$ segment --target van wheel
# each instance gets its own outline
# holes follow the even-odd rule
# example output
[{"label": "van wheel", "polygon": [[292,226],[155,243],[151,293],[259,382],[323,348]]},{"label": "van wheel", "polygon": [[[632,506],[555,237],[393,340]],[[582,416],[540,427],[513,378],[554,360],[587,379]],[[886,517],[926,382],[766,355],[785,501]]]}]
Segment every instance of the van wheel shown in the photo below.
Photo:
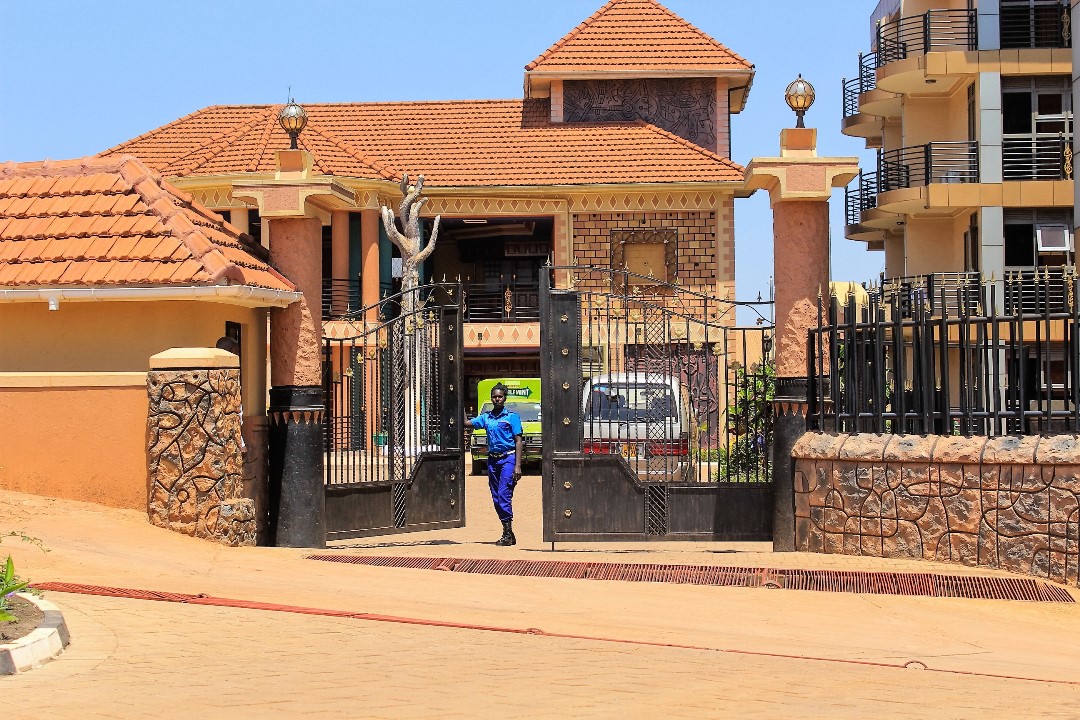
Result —
[{"label": "van wheel", "polygon": [[482,461],[474,460],[471,465],[471,475],[482,475],[486,473],[487,469],[486,462]]}]

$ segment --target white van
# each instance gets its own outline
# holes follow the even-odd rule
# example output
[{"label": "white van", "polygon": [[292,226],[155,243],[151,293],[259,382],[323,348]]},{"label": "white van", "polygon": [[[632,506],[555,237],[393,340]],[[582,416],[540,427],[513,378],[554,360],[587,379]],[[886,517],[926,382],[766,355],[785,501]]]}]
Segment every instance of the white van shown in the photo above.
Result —
[{"label": "white van", "polygon": [[693,453],[697,445],[697,427],[686,391],[676,377],[641,372],[597,375],[589,379],[583,388],[584,434],[583,450],[585,454],[619,454],[625,459],[642,481],[694,481]]}]

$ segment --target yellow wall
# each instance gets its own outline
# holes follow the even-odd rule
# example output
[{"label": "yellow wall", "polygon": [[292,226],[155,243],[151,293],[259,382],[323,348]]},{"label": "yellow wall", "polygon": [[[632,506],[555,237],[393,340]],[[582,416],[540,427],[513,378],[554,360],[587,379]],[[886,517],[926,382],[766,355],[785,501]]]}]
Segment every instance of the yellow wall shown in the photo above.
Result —
[{"label": "yellow wall", "polygon": [[0,487],[34,494],[95,502],[106,506],[146,510],[148,475],[146,445],[148,399],[144,380],[141,384],[97,387],[78,386],[56,387],[0,388]]},{"label": "yellow wall", "polygon": [[243,398],[246,413],[257,415],[264,413],[266,388],[266,311],[219,303],[171,301],[167,302],[62,302],[58,311],[49,311],[45,302],[0,304],[0,372],[146,372],[151,355],[173,347],[212,347],[224,333],[226,320],[242,324]]},{"label": "yellow wall", "polygon": [[922,219],[909,216],[906,228],[905,240],[906,262],[906,275],[914,275],[963,270],[963,254],[962,229],[957,228],[960,221],[966,229],[966,218]]},{"label": "yellow wall", "polygon": [[903,146],[921,145],[933,141],[968,141],[966,86],[950,96],[941,98],[925,98],[905,97],[903,108]]}]

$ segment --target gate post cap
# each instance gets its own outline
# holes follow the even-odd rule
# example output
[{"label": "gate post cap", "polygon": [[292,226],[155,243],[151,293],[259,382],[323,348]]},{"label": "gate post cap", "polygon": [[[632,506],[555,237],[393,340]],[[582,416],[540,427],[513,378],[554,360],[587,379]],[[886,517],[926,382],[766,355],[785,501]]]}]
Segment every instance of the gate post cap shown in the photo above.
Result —
[{"label": "gate post cap", "polygon": [[193,368],[239,368],[239,357],[227,351],[214,348],[172,348],[149,357],[149,366],[151,370],[164,369]]}]

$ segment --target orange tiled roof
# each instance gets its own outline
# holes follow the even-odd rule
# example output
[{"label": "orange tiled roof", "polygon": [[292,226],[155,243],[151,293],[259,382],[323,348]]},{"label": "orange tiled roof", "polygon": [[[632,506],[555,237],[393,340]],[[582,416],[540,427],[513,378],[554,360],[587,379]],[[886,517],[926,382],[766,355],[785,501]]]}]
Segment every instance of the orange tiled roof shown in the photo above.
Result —
[{"label": "orange tiled roof", "polygon": [[593,71],[669,72],[674,71],[703,70],[713,74],[723,71],[750,71],[753,65],[654,0],[611,0],[525,67],[527,71],[586,73]]},{"label": "orange tiled roof", "polygon": [[129,155],[67,161],[0,164],[0,285],[44,287],[109,286],[243,285],[289,291],[296,288],[265,261],[262,249],[252,244],[251,239],[174,187],[154,176],[145,165]]},{"label": "orange tiled roof", "polygon": [[[304,105],[310,122],[299,138],[300,146],[313,154],[316,171],[326,174],[366,179],[399,180],[403,172],[423,172],[428,186],[499,186],[742,181],[743,167],[645,122],[550,124],[547,99],[328,104]],[[276,169],[275,150],[288,148],[288,137],[275,121],[281,105],[263,106],[215,106],[204,109],[101,153],[104,157],[122,153],[138,156],[149,167],[167,177],[241,173],[273,173]]]}]

